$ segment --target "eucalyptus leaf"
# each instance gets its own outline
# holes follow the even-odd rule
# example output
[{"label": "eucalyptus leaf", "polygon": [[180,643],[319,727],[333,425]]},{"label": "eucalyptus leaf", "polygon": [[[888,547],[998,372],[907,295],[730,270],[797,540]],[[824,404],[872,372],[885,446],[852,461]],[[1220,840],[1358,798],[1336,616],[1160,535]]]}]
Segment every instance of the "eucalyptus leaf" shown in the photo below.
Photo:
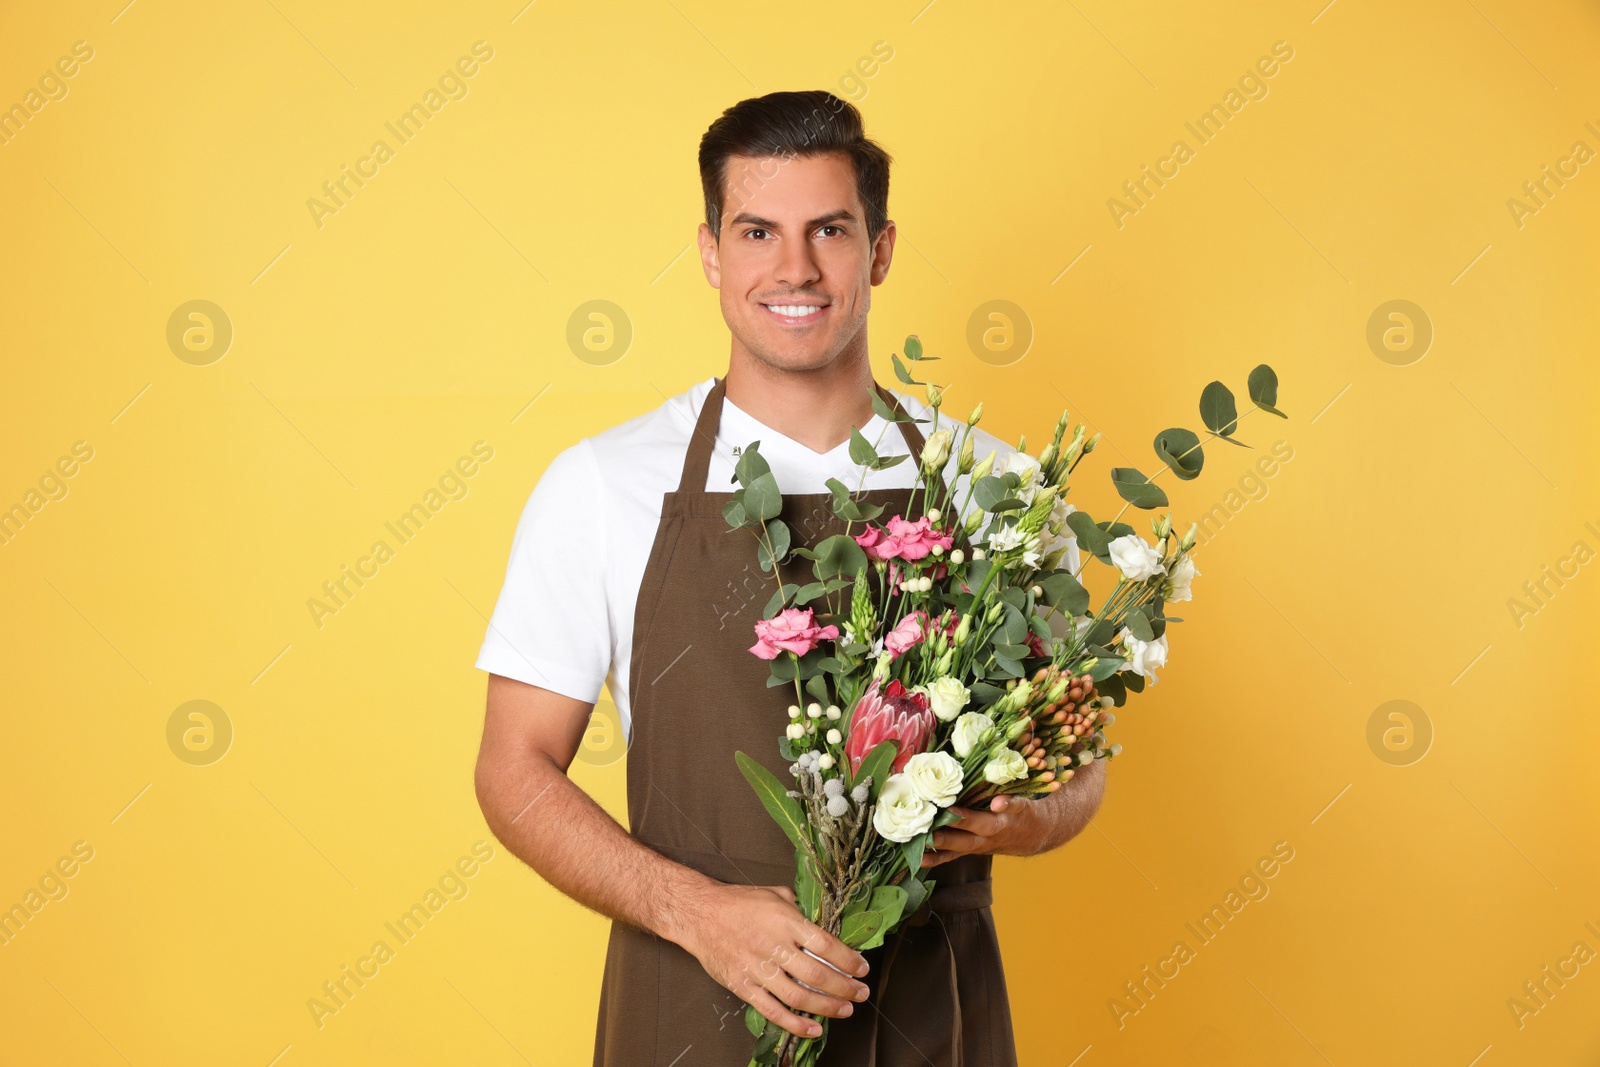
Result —
[{"label": "eucalyptus leaf", "polygon": [[1204,455],[1198,435],[1184,428],[1174,427],[1163,431],[1155,437],[1153,445],[1155,451],[1180,480],[1192,480],[1200,474],[1204,461]]},{"label": "eucalyptus leaf", "polygon": [[1285,414],[1277,409],[1278,379],[1274,370],[1268,364],[1260,364],[1250,372],[1247,384],[1248,393],[1253,403],[1258,407],[1281,417],[1288,418]]},{"label": "eucalyptus leaf", "polygon": [[919,338],[915,335],[909,335],[904,344],[905,355],[907,359],[918,361],[923,359],[923,347]]},{"label": "eucalyptus leaf", "polygon": [[891,357],[894,370],[897,378],[903,383],[909,385],[920,385],[925,384],[914,380],[898,355],[892,355]]},{"label": "eucalyptus leaf", "polygon": [[1081,548],[1097,556],[1104,552],[1112,538],[1084,511],[1078,510],[1067,514],[1067,524],[1078,540]]},{"label": "eucalyptus leaf", "polygon": [[743,491],[743,500],[746,513],[750,520],[767,520],[775,517],[780,513],[782,505],[782,497],[774,477],[769,471],[754,478]]},{"label": "eucalyptus leaf", "polygon": [[747,486],[761,475],[770,473],[770,467],[759,451],[759,442],[754,442],[741,451],[739,459],[735,466],[735,478],[742,485]]},{"label": "eucalyptus leaf", "polygon": [[1150,621],[1141,611],[1136,610],[1127,612],[1123,623],[1135,639],[1146,642],[1155,640]]},{"label": "eucalyptus leaf", "polygon": [[998,509],[998,505],[1010,497],[1010,489],[1000,477],[992,475],[985,475],[972,485],[972,500],[982,510],[992,512]]},{"label": "eucalyptus leaf", "polygon": [[1205,426],[1214,433],[1227,437],[1233,433],[1237,425],[1237,410],[1233,393],[1221,381],[1213,381],[1204,388],[1200,401],[1200,415]]},{"label": "eucalyptus leaf", "polygon": [[1072,616],[1079,616],[1087,613],[1090,601],[1090,594],[1068,570],[1058,570],[1037,581],[1043,592],[1043,602],[1058,608]]},{"label": "eucalyptus leaf", "polygon": [[865,552],[853,538],[845,534],[837,534],[826,538],[816,546],[814,558],[814,572],[816,577],[824,580],[841,576],[854,576],[867,561]]},{"label": "eucalyptus leaf", "polygon": [[871,444],[860,432],[858,428],[852,426],[849,442],[849,454],[853,463],[860,465],[870,465],[878,459],[878,454]]},{"label": "eucalyptus leaf", "polygon": [[1149,481],[1141,472],[1134,468],[1119,467],[1111,469],[1111,479],[1120,496],[1135,507],[1150,509],[1167,506],[1169,501],[1163,490]]},{"label": "eucalyptus leaf", "polygon": [[744,527],[747,523],[746,515],[743,500],[743,489],[735,492],[735,497],[724,505],[722,511],[724,517],[730,526],[736,529]]},{"label": "eucalyptus leaf", "polygon": [[767,539],[758,543],[758,562],[763,571],[770,571],[774,565],[781,562],[787,554],[791,543],[791,532],[789,526],[781,521],[771,521],[766,526]]}]

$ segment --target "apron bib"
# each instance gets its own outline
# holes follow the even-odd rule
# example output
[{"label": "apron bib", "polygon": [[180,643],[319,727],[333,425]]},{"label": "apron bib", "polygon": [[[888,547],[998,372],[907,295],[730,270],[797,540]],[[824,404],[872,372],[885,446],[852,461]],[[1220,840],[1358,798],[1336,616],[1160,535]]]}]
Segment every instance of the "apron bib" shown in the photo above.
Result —
[{"label": "apron bib", "polygon": [[[737,770],[733,754],[740,749],[789,782],[777,744],[795,695],[789,687],[766,687],[768,673],[750,652],[754,625],[777,586],[773,575],[760,570],[751,533],[728,527],[721,510],[733,495],[704,490],[726,391],[719,377],[703,403],[676,491],[664,494],[662,514],[637,600],[629,682],[632,740],[626,763],[630,832],[667,857],[727,883],[793,886],[794,850]],[[1009,1004],[992,913],[991,856],[965,856],[935,868],[936,887],[926,904],[880,947],[868,951],[870,997],[849,1018],[830,1020],[826,1067],[1016,1067]],[[685,949],[637,928],[614,921],[610,931],[596,1032],[594,1067],[746,1067],[754,1042],[743,1021],[744,1002],[711,978]],[[780,518],[791,526],[794,545],[810,547],[844,529],[825,493],[785,495]],[[864,501],[885,506],[885,517],[905,511],[911,489],[878,489],[860,494]],[[784,582],[810,582],[810,561],[797,556],[780,566]],[[915,423],[897,423],[915,463],[925,442]],[[875,384],[878,394],[896,411],[903,410],[894,394]]]}]

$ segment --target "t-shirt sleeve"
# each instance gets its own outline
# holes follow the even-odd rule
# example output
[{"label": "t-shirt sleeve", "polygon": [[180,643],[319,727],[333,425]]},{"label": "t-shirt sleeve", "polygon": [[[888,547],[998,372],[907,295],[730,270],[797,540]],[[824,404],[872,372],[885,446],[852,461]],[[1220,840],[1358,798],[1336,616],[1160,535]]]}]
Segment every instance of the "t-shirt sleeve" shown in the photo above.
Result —
[{"label": "t-shirt sleeve", "polygon": [[479,668],[590,703],[598,699],[612,660],[611,622],[606,592],[607,535],[601,479],[592,447],[585,439],[558,454],[541,476],[524,507],[513,538],[505,579],[475,665]]}]

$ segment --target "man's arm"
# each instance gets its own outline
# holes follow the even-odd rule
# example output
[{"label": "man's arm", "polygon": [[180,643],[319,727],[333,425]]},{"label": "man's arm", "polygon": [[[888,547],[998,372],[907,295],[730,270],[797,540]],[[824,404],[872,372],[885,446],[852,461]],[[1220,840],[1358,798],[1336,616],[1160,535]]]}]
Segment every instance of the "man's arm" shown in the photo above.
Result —
[{"label": "man's arm", "polygon": [[[757,887],[725,884],[661,855],[637,840],[566,775],[594,705],[491,673],[489,680],[485,726],[475,773],[476,794],[490,829],[504,845],[564,894],[607,917],[639,927],[681,946],[695,956],[710,976],[786,1030],[807,1037],[821,1029],[789,1008],[837,1018],[851,1015],[851,1001],[865,999],[869,988],[798,951],[804,946],[844,971],[864,975],[868,967],[863,956],[803,917],[789,887]],[[799,981],[823,991],[820,995],[800,987]]]},{"label": "man's arm", "polygon": [[957,824],[934,831],[932,845],[938,852],[924,854],[923,867],[935,866],[963,854],[980,853],[1032,856],[1060,847],[1085,829],[1099,808],[1105,790],[1106,760],[1100,759],[1079,770],[1060,789],[1039,800],[1002,796],[994,798],[987,810],[960,808],[963,818]]}]

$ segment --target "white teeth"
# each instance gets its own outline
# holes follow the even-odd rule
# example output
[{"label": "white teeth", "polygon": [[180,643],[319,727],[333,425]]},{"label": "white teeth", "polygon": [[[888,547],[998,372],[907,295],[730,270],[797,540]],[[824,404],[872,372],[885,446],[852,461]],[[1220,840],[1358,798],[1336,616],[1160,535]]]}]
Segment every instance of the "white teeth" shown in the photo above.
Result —
[{"label": "white teeth", "polygon": [[786,317],[802,317],[810,314],[820,309],[820,306],[795,306],[773,305],[763,305],[770,310]]}]

